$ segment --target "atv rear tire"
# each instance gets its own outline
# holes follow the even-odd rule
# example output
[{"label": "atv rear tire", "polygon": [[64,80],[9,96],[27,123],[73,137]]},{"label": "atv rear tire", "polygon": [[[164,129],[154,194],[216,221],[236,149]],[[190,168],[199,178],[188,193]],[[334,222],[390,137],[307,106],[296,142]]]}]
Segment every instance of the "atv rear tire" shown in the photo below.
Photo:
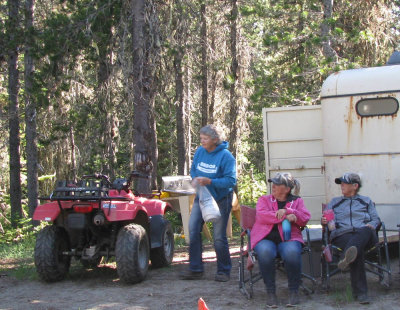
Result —
[{"label": "atv rear tire", "polygon": [[34,255],[35,265],[40,278],[47,282],[52,282],[59,281],[65,278],[69,270],[71,257],[62,253],[66,251],[70,251],[70,246],[67,232],[62,228],[55,226],[46,226],[38,233],[36,241]]},{"label": "atv rear tire", "polygon": [[156,268],[168,266],[172,263],[173,258],[174,254],[174,236],[171,224],[167,222],[163,230],[161,238],[161,247],[156,248],[152,249],[150,255],[152,266]]},{"label": "atv rear tire", "polygon": [[117,236],[116,249],[115,253],[116,255],[117,271],[121,281],[131,284],[140,282],[146,278],[149,262],[149,243],[146,231],[143,227],[137,224],[130,224],[121,228]]}]

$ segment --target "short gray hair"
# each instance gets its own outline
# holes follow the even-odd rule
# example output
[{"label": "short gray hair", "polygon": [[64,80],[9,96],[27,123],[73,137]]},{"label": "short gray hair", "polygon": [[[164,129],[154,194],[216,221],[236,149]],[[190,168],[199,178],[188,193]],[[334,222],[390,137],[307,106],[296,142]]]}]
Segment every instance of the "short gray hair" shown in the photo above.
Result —
[{"label": "short gray hair", "polygon": [[217,145],[221,144],[222,140],[221,134],[220,131],[215,125],[210,124],[205,126],[200,129],[200,134],[206,135],[211,137],[213,139],[217,139],[216,145]]}]

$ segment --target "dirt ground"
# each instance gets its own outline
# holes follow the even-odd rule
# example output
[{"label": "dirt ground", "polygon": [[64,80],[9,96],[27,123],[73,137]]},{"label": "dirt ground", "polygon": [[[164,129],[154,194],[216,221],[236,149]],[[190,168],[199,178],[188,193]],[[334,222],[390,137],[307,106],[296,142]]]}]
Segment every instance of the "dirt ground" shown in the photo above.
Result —
[{"label": "dirt ground", "polygon": [[[0,275],[0,309],[43,309],[50,310],[73,309],[124,309],[147,310],[171,309],[176,310],[197,309],[198,298],[202,297],[210,310],[225,309],[264,309],[265,305],[264,285],[261,281],[256,283],[254,290],[254,297],[249,300],[238,291],[238,271],[239,249],[236,245],[231,247],[233,267],[230,281],[226,283],[214,282],[214,276],[216,269],[215,254],[211,247],[207,246],[203,255],[205,262],[205,279],[195,281],[184,281],[179,279],[178,274],[187,267],[188,261],[187,248],[179,249],[176,253],[171,267],[160,269],[150,269],[148,276],[144,282],[134,285],[126,285],[120,282],[115,268],[111,265],[102,265],[94,270],[87,270],[74,263],[68,278],[61,282],[48,284],[38,280],[32,281],[26,281],[18,280],[6,274]],[[301,294],[301,303],[296,309],[365,309],[378,310],[400,309],[400,277],[397,257],[392,262],[393,285],[389,290],[380,285],[375,276],[369,278],[369,288],[372,304],[363,306],[351,300],[349,277],[349,273],[339,274],[332,278],[332,288],[329,294],[321,290],[319,280],[315,293],[308,296]],[[284,308],[288,297],[286,274],[277,272],[278,298],[281,304],[279,308]],[[11,263],[0,260],[1,265]]]}]

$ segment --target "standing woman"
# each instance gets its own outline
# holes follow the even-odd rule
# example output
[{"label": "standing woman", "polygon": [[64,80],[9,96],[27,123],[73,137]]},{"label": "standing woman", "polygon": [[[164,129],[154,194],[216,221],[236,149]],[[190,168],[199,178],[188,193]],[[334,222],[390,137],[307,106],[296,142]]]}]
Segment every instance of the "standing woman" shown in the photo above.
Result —
[{"label": "standing woman", "polygon": [[[201,145],[196,151],[194,156],[190,174],[192,179],[196,179],[199,185],[206,186],[209,191],[217,203],[219,207],[221,215],[220,219],[213,223],[213,231],[214,247],[217,258],[217,272],[215,276],[215,281],[224,282],[230,280],[230,272],[232,267],[228,242],[226,234],[227,225],[232,206],[233,188],[236,184],[236,160],[228,149],[228,142],[221,140],[221,135],[214,125],[207,125],[200,129],[200,139]],[[189,255],[190,264],[188,269],[181,274],[181,278],[186,280],[199,279],[203,277],[204,268],[202,260],[202,242],[201,233],[204,222],[202,216],[199,203],[199,197],[196,195],[192,208],[189,223],[189,234],[190,238]]]},{"label": "standing woman", "polygon": [[[278,253],[282,259],[287,273],[289,293],[289,300],[286,306],[294,306],[299,303],[298,290],[301,283],[301,255],[303,239],[300,227],[305,226],[311,217],[309,212],[305,206],[303,200],[297,195],[300,188],[299,182],[289,173],[277,173],[275,177],[267,180],[272,184],[272,194],[259,197],[256,207],[256,218],[255,223],[251,231],[251,247],[256,252],[261,274],[267,290],[267,308],[278,308],[278,302],[276,294],[275,275],[276,266],[275,261]],[[290,223],[291,233],[289,239],[285,240],[282,226],[282,222],[287,219]]]}]

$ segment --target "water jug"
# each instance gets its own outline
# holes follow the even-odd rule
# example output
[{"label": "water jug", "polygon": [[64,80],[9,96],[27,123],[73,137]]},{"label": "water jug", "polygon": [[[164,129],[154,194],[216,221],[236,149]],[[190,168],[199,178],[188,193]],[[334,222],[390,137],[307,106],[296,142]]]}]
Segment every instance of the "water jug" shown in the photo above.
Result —
[{"label": "water jug", "polygon": [[284,241],[287,241],[291,239],[291,222],[290,224],[289,220],[285,219],[282,223],[282,227],[283,233]]}]

